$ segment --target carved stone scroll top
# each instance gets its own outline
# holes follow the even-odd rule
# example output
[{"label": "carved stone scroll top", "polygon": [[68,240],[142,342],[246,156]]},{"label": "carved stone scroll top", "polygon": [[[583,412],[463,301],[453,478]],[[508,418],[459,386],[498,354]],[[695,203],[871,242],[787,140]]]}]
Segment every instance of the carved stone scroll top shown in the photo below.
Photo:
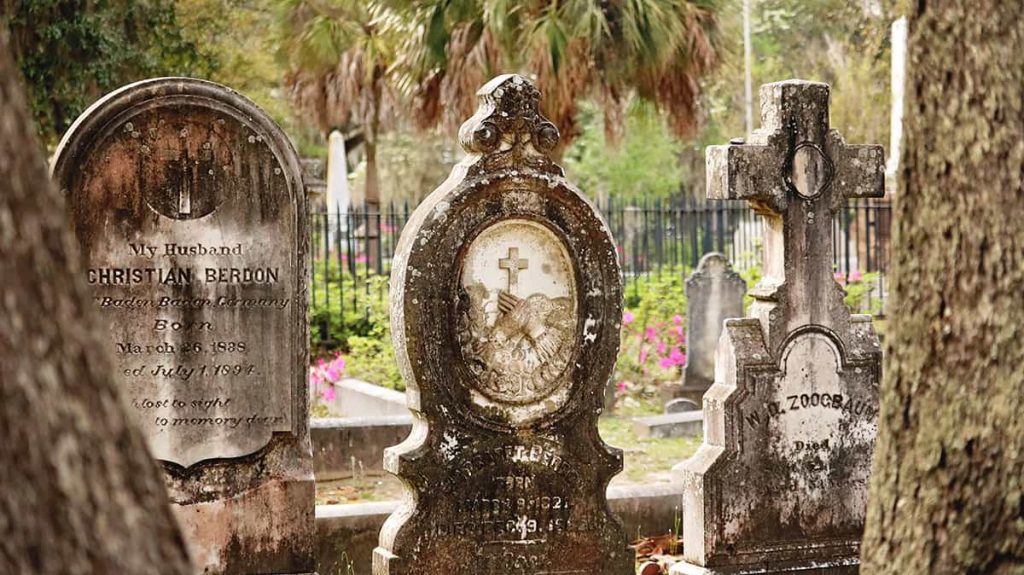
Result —
[{"label": "carved stone scroll top", "polygon": [[480,106],[475,114],[460,128],[460,141],[466,152],[485,155],[508,153],[524,155],[538,154],[546,155],[558,144],[560,136],[557,127],[543,116],[539,110],[540,92],[533,84],[520,75],[510,74],[497,77],[480,89],[477,94],[480,100]]}]

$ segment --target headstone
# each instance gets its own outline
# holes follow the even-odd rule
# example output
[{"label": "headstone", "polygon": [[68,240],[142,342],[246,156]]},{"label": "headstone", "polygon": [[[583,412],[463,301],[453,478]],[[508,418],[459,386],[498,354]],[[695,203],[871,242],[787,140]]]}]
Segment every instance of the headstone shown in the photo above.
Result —
[{"label": "headstone", "polygon": [[684,554],[687,562],[673,567],[673,574],[714,573],[857,572],[873,447],[877,427],[878,385],[881,373],[881,351],[869,316],[851,316],[843,302],[843,289],[832,279],[832,217],[851,197],[880,197],[884,188],[883,150],[879,145],[848,145],[829,125],[829,86],[795,80],[765,85],[761,88],[762,126],[747,142],[708,148],[708,197],[751,201],[765,218],[764,277],[754,289],[750,317],[728,320],[718,351],[715,383],[704,396],[705,436],[697,454],[678,466],[684,489]]},{"label": "headstone", "polygon": [[634,563],[623,529],[608,509],[605,492],[610,478],[622,469],[621,452],[603,444],[595,427],[619,345],[622,291],[614,243],[602,219],[547,155],[557,144],[559,131],[538,112],[539,91],[520,75],[497,76],[479,91],[480,108],[460,129],[460,141],[469,154],[416,210],[400,239],[391,279],[393,341],[415,421],[413,433],[406,442],[385,452],[385,467],[404,481],[411,494],[383,528],[374,555],[374,575],[448,575],[505,574],[626,575]]},{"label": "headstone", "polygon": [[699,410],[701,409],[699,404],[691,400],[684,398],[677,398],[665,403],[664,412],[667,414],[680,413]]},{"label": "headstone", "polygon": [[326,190],[325,173],[325,162],[319,158],[301,158],[300,165],[302,170],[305,189],[309,203],[317,209],[326,203],[325,194]]},{"label": "headstone", "polygon": [[892,193],[898,190],[897,180],[901,155],[905,93],[908,31],[908,17],[903,16],[893,22],[890,29],[891,61],[891,77],[890,144],[889,157],[886,168],[887,189]]},{"label": "headstone", "polygon": [[343,214],[347,212],[351,201],[348,184],[348,174],[347,157],[344,136],[336,130],[331,132],[328,138],[327,187],[326,212]]},{"label": "headstone", "polygon": [[743,317],[743,298],[746,291],[746,283],[741,276],[732,269],[727,258],[722,253],[712,252],[703,256],[696,269],[686,281],[687,313],[687,362],[684,368],[682,386],[678,393],[698,403],[714,381],[714,359],[724,320]]},{"label": "headstone", "polygon": [[155,458],[163,462],[170,497],[198,568],[204,573],[300,573],[313,571],[314,499],[307,407],[308,336],[306,290],[308,267],[306,202],[298,158],[283,132],[260,108],[234,91],[213,83],[185,78],[162,78],[130,84],[100,99],[75,122],[58,149],[52,174],[66,195],[69,218],[84,257],[83,275],[99,311],[109,325],[108,344],[116,362],[126,398]]}]

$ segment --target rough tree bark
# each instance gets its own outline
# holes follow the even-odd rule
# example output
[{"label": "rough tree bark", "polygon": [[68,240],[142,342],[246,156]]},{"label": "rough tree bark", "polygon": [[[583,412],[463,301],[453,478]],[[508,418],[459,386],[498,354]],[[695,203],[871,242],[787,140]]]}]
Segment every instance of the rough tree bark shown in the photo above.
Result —
[{"label": "rough tree bark", "polygon": [[900,190],[896,202],[891,318],[887,335],[885,376],[881,389],[882,406],[862,559],[864,573],[933,574],[1024,574],[1024,242],[1024,4],[1019,0],[960,0],[929,2],[917,1],[911,7],[905,142]]},{"label": "rough tree bark", "polygon": [[125,574],[185,574],[191,571],[185,546],[170,512],[160,469],[150,458],[142,435],[128,422],[127,412],[115,384],[108,350],[101,347],[98,326],[77,270],[76,253],[64,219],[61,199],[50,184],[41,150],[29,120],[25,97],[4,33],[0,29],[0,573],[46,575]]}]

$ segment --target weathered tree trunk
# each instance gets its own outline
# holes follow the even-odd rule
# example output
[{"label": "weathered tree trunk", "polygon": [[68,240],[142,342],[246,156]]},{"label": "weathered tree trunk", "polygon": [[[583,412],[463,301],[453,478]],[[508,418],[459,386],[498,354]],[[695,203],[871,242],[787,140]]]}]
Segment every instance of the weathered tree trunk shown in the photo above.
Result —
[{"label": "weathered tree trunk", "polygon": [[191,572],[183,540],[170,513],[160,470],[150,458],[142,435],[129,423],[98,328],[77,267],[76,256],[59,197],[49,181],[41,150],[29,121],[25,98],[5,37],[0,30],[0,573],[44,575],[129,574],[183,574]]},{"label": "weathered tree trunk", "polygon": [[911,14],[905,136],[900,190],[896,203],[891,318],[887,334],[885,375],[881,391],[882,406],[863,552],[863,573],[934,574],[1024,573],[1024,247],[1024,4],[1020,0],[955,0],[944,2],[914,2]]},{"label": "weathered tree trunk", "polygon": [[367,238],[367,265],[369,270],[378,270],[381,256],[380,247],[381,247],[380,212],[381,203],[380,198],[379,169],[377,159],[377,147],[380,130],[380,116],[383,103],[383,71],[378,70],[371,88],[372,92],[372,99],[369,125],[365,127],[366,180],[365,195],[365,205],[367,216],[365,231]]}]

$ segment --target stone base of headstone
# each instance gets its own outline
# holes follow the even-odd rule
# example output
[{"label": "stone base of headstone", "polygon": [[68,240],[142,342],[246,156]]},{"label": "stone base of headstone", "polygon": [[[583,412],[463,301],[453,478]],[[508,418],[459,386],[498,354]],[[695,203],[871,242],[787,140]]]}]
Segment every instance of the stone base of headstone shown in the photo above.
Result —
[{"label": "stone base of headstone", "polygon": [[[290,464],[283,454],[287,449],[279,444],[259,459],[241,464],[217,464],[200,472],[206,477],[202,482],[168,478],[173,509],[188,545],[198,572],[211,575],[260,574],[288,575],[314,572],[315,519],[314,515],[315,487],[311,463],[306,460],[300,465]],[[213,475],[223,478],[230,488],[207,494],[203,488]],[[253,474],[252,468],[262,469],[261,478],[251,479],[252,486],[230,485],[240,478]]]},{"label": "stone base of headstone", "polygon": [[701,435],[703,427],[703,411],[692,411],[633,418],[634,434],[639,438],[664,438],[697,437]]},{"label": "stone base of headstone", "polygon": [[674,564],[669,570],[669,575],[734,575],[759,574],[775,574],[792,573],[800,575],[855,575],[859,573],[859,564],[822,566],[818,565],[795,565],[790,568],[774,568],[770,570],[758,569],[745,569],[733,570],[709,569],[688,563],[683,562]]},{"label": "stone base of headstone", "polygon": [[676,398],[665,403],[664,408],[664,413],[668,414],[675,413],[680,413],[701,410],[701,404],[697,402],[684,398]]}]

